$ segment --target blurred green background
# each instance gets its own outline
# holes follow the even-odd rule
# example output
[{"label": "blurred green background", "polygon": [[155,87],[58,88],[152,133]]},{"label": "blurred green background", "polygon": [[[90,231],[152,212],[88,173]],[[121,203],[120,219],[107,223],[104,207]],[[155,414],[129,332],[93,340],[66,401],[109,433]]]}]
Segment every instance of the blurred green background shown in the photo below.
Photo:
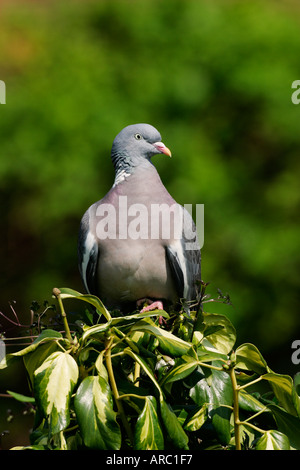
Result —
[{"label": "blurred green background", "polygon": [[[111,144],[116,134],[126,125],[141,122],[149,123],[158,128],[166,145],[172,150],[173,158],[157,157],[154,162],[166,187],[179,203],[205,204],[205,239],[202,254],[202,279],[209,283],[208,291],[215,298],[219,289],[229,295],[233,305],[207,304],[209,311],[227,314],[237,329],[238,343],[251,342],[259,348],[275,372],[294,374],[299,368],[291,363],[292,341],[300,336],[299,306],[300,262],[299,238],[300,178],[300,107],[291,102],[292,82],[300,78],[300,5],[297,1],[215,0],[145,0],[141,2],[125,0],[71,1],[14,1],[0,2],[0,79],[6,82],[6,105],[0,105],[0,192],[1,196],[0,267],[0,311],[11,316],[9,301],[15,301],[14,308],[23,322],[28,324],[31,301],[50,301],[53,286],[83,289],[77,268],[77,233],[81,216],[90,204],[102,197],[111,186],[114,177],[110,156]],[[21,393],[26,390],[26,381],[21,372],[10,374],[2,372],[0,376],[1,392],[9,388]],[[11,429],[10,437],[3,437],[3,447],[24,442],[24,434],[19,439]],[[3,399],[0,431],[9,428],[5,413],[12,403]],[[1,319],[2,330],[13,336],[18,332]]]}]

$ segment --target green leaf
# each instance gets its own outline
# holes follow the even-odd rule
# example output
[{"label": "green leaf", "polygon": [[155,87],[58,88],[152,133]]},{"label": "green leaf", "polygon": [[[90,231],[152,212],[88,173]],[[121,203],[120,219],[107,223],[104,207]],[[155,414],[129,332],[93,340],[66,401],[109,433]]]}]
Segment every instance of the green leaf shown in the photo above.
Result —
[{"label": "green leaf", "polygon": [[59,332],[49,329],[47,329],[42,332],[30,345],[14,353],[8,354],[6,356],[1,362],[0,367],[0,369],[7,367],[8,364],[13,358],[20,357],[24,356],[34,351],[38,348],[40,344],[51,341],[63,338],[61,334]]},{"label": "green leaf", "polygon": [[148,365],[142,357],[134,352],[129,348],[124,348],[124,353],[128,355],[138,363],[154,384],[156,387],[160,395],[162,396],[162,391],[152,371]]},{"label": "green leaf", "polygon": [[111,315],[102,302],[99,298],[93,295],[87,294],[83,294],[79,292],[72,289],[66,288],[59,288],[60,294],[60,296],[62,300],[75,298],[79,300],[81,300],[90,304],[94,306],[100,314],[103,314],[105,318],[109,321],[111,320]]},{"label": "green leaf", "polygon": [[89,376],[84,379],[77,390],[74,402],[75,410],[81,434],[84,442],[87,447],[92,449],[109,450],[119,450],[121,446],[121,434],[119,426],[116,420],[116,413],[113,408],[113,403],[111,391],[108,383],[103,377],[97,376]]},{"label": "green leaf", "polygon": [[191,348],[191,344],[182,340],[169,332],[163,329],[158,327],[150,320],[143,320],[135,324],[131,329],[131,331],[138,331],[147,332],[156,337],[159,342],[160,347],[164,353],[173,356],[177,357],[187,353],[190,348]]},{"label": "green leaf", "polygon": [[160,395],[160,407],[162,419],[165,427],[168,433],[176,448],[188,450],[188,437],[184,431],[177,417],[171,408],[164,400],[162,395]]},{"label": "green leaf", "polygon": [[106,368],[103,363],[103,361],[104,355],[106,351],[104,349],[98,356],[95,362],[95,366],[99,376],[103,378],[108,382],[108,374]]},{"label": "green leaf", "polygon": [[289,439],[291,446],[296,449],[300,451],[300,419],[288,413],[278,406],[277,405],[269,404],[268,407],[273,414],[279,431],[285,434]]},{"label": "green leaf", "polygon": [[135,331],[130,334],[130,338],[138,347],[143,346],[147,347],[149,341],[150,335],[147,333]]},{"label": "green leaf", "polygon": [[204,404],[212,403],[212,393],[211,388],[208,384],[207,380],[206,379],[201,373],[198,374],[200,378],[196,384],[191,388],[189,393],[191,398],[195,403],[201,407]]},{"label": "green leaf", "polygon": [[145,399],[145,404],[141,414],[139,416],[135,428],[134,443],[135,441],[134,448],[137,450],[164,450],[164,443],[163,432],[162,432],[157,413],[157,406],[155,398],[151,396],[147,396]]},{"label": "green leaf", "polygon": [[185,430],[190,431],[196,431],[200,429],[205,422],[207,418],[208,414],[207,404],[204,404],[203,406],[199,408],[195,414],[188,420],[184,427]]},{"label": "green leaf", "polygon": [[38,445],[33,445],[29,446],[16,446],[9,449],[11,450],[48,450],[50,449],[46,446]]},{"label": "green leaf", "polygon": [[257,399],[251,394],[246,391],[245,389],[241,389],[239,392],[239,404],[240,408],[246,411],[252,412],[255,413],[262,411],[264,408],[267,413],[269,411],[268,410],[266,406]]},{"label": "green leaf", "polygon": [[290,446],[288,437],[284,434],[278,431],[274,430],[265,431],[261,438],[259,438],[255,446],[256,450],[289,450]]},{"label": "green leaf", "polygon": [[203,345],[204,344],[200,344],[197,348],[197,355],[199,359],[200,362],[206,362],[222,360],[227,361],[228,359],[228,355],[222,353],[215,350],[206,349]]},{"label": "green leaf", "polygon": [[229,374],[223,371],[212,370],[212,374],[211,393],[213,406],[210,413],[212,419],[212,423],[217,433],[221,443],[225,445],[229,443],[231,437],[230,428],[230,417],[233,410],[228,407],[232,407],[233,401],[233,390]]},{"label": "green leaf", "polygon": [[116,327],[116,326],[120,327],[124,325],[132,323],[137,324],[139,323],[139,320],[162,314],[162,316],[166,317],[170,316],[166,312],[162,312],[160,309],[155,311],[147,312],[143,313],[139,313],[131,315],[111,318],[107,323],[99,324],[94,325],[90,327],[86,327],[82,336],[82,340],[85,341],[91,336],[102,334],[109,330],[112,326]]},{"label": "green leaf", "polygon": [[44,343],[39,342],[39,347],[34,350],[34,351],[27,354],[23,357],[24,364],[28,373],[29,378],[31,382],[33,388],[34,377],[34,373],[49,356],[57,350],[61,351],[56,341],[49,341]]},{"label": "green leaf", "polygon": [[271,372],[263,375],[262,378],[268,381],[272,388],[274,393],[278,400],[280,405],[287,411],[291,414],[299,417],[300,413],[300,400],[298,396],[294,387],[292,378],[290,376],[278,374]]},{"label": "green leaf", "polygon": [[51,354],[34,373],[34,392],[36,401],[44,416],[49,419],[50,433],[54,434],[59,432],[67,427],[70,419],[69,412],[69,406],[71,395],[78,378],[78,367],[76,361],[67,353],[58,351]]},{"label": "green leaf", "polygon": [[117,317],[112,318],[111,323],[114,326],[122,324],[131,322],[135,320],[141,320],[145,318],[149,318],[155,316],[160,316],[165,318],[169,318],[169,314],[163,310],[159,310],[155,309],[157,310],[152,310],[148,312],[141,313],[141,312],[134,314],[125,316]]},{"label": "green leaf", "polygon": [[24,349],[16,353],[13,354],[15,355],[19,355],[19,356],[27,354],[35,350],[40,344],[51,341],[55,341],[59,339],[63,339],[63,336],[57,331],[50,329],[46,329],[35,339],[33,343]]},{"label": "green leaf", "polygon": [[236,349],[236,368],[252,371],[260,375],[270,371],[266,362],[257,348],[257,347],[249,343],[245,343]]},{"label": "green leaf", "polygon": [[227,317],[223,315],[209,313],[203,312],[201,328],[201,331],[205,338],[202,342],[205,346],[207,341],[216,349],[224,354],[229,354],[234,346],[236,339],[236,331],[234,327]]},{"label": "green leaf", "polygon": [[300,394],[300,372],[297,372],[294,376],[294,386],[296,391],[299,396]]},{"label": "green leaf", "polygon": [[33,403],[35,402],[35,398],[33,397],[24,396],[24,395],[14,392],[11,391],[7,391],[8,394],[18,401],[26,403]]},{"label": "green leaf", "polygon": [[99,324],[93,325],[95,326],[87,327],[84,331],[81,339],[84,343],[90,336],[105,334],[108,331],[111,326],[111,322],[109,320],[107,323]]},{"label": "green leaf", "polygon": [[192,360],[191,358],[191,360],[180,364],[177,366],[173,367],[170,371],[163,379],[161,383],[161,385],[181,380],[189,375],[196,369],[198,365],[198,361]]}]

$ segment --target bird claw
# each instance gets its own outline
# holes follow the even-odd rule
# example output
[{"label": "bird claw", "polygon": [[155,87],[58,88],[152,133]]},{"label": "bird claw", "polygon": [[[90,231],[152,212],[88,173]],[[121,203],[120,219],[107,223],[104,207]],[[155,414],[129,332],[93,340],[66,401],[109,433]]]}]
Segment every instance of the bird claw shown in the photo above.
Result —
[{"label": "bird claw", "polygon": [[157,309],[159,310],[163,310],[163,305],[161,301],[154,301],[156,302],[152,302],[151,304],[144,307],[143,308],[140,312],[141,313],[142,313]]},{"label": "bird claw", "polygon": [[[143,307],[140,311],[140,313],[142,313],[157,309],[159,310],[163,310],[163,303],[160,301],[155,301],[153,302],[148,299],[142,299],[137,302],[137,306],[138,305],[142,304],[140,303],[151,302],[150,304]],[[159,316],[159,322],[160,326],[163,322],[165,322],[164,318],[161,316]]]}]

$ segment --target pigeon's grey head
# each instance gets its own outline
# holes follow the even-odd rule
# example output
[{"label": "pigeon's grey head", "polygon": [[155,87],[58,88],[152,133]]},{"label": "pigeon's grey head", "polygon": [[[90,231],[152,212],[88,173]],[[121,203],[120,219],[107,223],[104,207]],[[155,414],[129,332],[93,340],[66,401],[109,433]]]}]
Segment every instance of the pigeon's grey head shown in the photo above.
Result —
[{"label": "pigeon's grey head", "polygon": [[125,171],[130,174],[138,166],[148,164],[152,156],[159,154],[165,154],[171,157],[171,152],[161,141],[161,135],[154,127],[148,124],[134,124],[126,127],[118,134],[114,140],[111,153],[112,159],[116,172]]}]

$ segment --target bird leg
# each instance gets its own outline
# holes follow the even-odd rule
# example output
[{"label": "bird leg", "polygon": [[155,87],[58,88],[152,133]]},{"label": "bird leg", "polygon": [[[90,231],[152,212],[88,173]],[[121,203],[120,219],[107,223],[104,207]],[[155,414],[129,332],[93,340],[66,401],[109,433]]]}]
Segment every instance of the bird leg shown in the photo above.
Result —
[{"label": "bird leg", "polygon": [[154,301],[156,302],[152,302],[151,304],[144,307],[143,308],[140,312],[141,313],[142,313],[153,310],[157,309],[159,310],[163,310],[163,305],[161,301]]},{"label": "bird leg", "polygon": [[[153,301],[146,298],[145,299],[141,299],[137,301],[137,306],[139,307],[143,304],[148,303],[148,305],[144,306],[140,311],[140,313],[142,313],[157,309],[159,310],[163,310],[163,303],[160,301]],[[159,322],[161,325],[163,321],[163,317],[161,315],[159,318]]]}]

